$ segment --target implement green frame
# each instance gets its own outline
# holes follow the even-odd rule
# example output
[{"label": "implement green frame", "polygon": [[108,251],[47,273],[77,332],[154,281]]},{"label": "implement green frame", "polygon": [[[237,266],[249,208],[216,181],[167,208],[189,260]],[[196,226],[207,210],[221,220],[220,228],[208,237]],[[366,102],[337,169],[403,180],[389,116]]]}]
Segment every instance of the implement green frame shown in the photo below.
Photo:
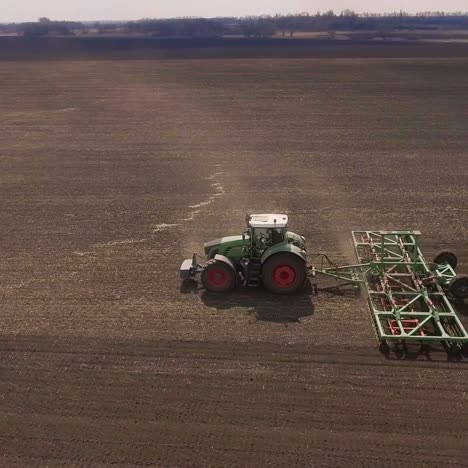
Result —
[{"label": "implement green frame", "polygon": [[340,267],[332,264],[327,256],[322,256],[322,263],[317,272],[338,279],[345,285],[364,286],[367,293],[367,299],[380,343],[385,346],[400,343],[429,344],[437,341],[452,350],[458,350],[468,342],[468,335],[446,294],[451,280],[457,275],[448,263],[441,264],[427,263],[419,247],[420,231],[352,231],[353,241],[358,264]]}]

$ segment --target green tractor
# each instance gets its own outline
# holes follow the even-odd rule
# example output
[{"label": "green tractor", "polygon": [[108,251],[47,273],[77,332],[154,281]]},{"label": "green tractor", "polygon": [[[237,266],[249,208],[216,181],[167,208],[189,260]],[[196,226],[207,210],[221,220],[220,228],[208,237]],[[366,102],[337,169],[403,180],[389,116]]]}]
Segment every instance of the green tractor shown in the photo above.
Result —
[{"label": "green tractor", "polygon": [[246,216],[247,230],[241,235],[220,238],[204,244],[206,259],[203,263],[198,263],[198,258],[195,253],[192,259],[183,260],[180,270],[181,278],[185,280],[200,280],[206,290],[216,292],[226,292],[241,284],[245,286],[254,287],[263,285],[272,292],[279,294],[293,294],[301,290],[306,282],[309,269],[306,250],[306,241],[304,237],[287,230],[288,216],[283,214],[253,214]]}]

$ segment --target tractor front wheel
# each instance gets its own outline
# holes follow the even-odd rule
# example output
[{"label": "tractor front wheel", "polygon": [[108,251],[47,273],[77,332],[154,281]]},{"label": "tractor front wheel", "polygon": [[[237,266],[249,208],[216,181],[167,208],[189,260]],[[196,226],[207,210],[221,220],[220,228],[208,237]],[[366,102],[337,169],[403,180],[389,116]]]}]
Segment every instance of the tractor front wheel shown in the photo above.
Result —
[{"label": "tractor front wheel", "polygon": [[214,292],[226,292],[233,289],[236,285],[236,274],[229,265],[220,261],[210,260],[204,267],[201,276],[201,282],[206,290]]},{"label": "tractor front wheel", "polygon": [[271,291],[278,294],[292,294],[296,293],[303,288],[307,277],[305,261],[296,255],[288,253],[280,253],[268,258],[264,264],[262,270],[262,281],[265,287]]}]

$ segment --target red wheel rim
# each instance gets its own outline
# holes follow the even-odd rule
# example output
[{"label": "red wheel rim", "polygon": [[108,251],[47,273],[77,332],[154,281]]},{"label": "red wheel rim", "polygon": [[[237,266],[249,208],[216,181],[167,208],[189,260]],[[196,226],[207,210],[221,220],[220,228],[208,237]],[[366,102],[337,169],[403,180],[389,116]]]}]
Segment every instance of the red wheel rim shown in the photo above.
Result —
[{"label": "red wheel rim", "polygon": [[277,267],[274,271],[273,275],[273,279],[276,285],[283,288],[290,287],[295,282],[296,278],[296,274],[295,269],[291,267],[286,265],[282,265]]},{"label": "red wheel rim", "polygon": [[212,285],[220,287],[221,286],[226,286],[228,282],[228,276],[226,272],[224,270],[216,268],[209,271],[208,278],[209,281]]}]

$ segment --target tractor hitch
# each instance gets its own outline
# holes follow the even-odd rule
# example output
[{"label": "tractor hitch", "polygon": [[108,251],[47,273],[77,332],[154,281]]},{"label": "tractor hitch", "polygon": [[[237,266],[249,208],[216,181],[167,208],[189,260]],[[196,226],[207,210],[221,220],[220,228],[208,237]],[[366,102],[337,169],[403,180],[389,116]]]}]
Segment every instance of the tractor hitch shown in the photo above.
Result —
[{"label": "tractor hitch", "polygon": [[198,256],[194,253],[191,259],[185,259],[182,263],[180,267],[180,276],[182,280],[195,279],[196,275],[202,271],[203,267],[198,261]]}]

